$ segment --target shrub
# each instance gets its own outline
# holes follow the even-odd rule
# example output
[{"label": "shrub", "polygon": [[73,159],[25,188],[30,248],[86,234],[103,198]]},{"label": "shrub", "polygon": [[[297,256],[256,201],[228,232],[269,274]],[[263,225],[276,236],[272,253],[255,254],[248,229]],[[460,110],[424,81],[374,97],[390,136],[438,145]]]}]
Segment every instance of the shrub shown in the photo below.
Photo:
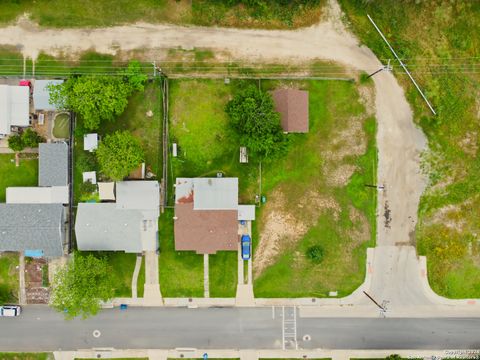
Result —
[{"label": "shrub", "polygon": [[22,136],[22,140],[25,147],[29,147],[34,148],[38,147],[38,143],[45,142],[45,139],[33,130],[30,127],[23,132]]},{"label": "shrub", "polygon": [[322,262],[324,257],[324,252],[323,248],[319,245],[315,245],[308,248],[306,254],[307,258],[313,262],[314,264],[318,264]]},{"label": "shrub", "polygon": [[21,136],[17,134],[15,135],[13,135],[8,138],[8,145],[10,149],[16,152],[18,152],[22,151],[25,147],[25,145]]}]

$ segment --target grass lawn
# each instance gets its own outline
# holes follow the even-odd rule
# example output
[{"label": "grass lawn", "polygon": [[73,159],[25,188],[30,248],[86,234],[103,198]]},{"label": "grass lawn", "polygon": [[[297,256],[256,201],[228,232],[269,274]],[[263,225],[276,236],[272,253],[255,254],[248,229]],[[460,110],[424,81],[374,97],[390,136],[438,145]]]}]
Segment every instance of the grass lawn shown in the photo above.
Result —
[{"label": "grass lawn", "polygon": [[5,352],[1,352],[0,355],[0,359],[5,360],[54,360],[54,358],[53,353],[21,353]]},{"label": "grass lawn", "polygon": [[[147,358],[109,358],[112,360],[150,360]],[[75,360],[99,360],[96,358],[75,358]]]},{"label": "grass lawn", "polygon": [[145,275],[145,257],[142,258],[142,263],[139,274],[137,280],[137,297],[143,297],[144,295]]},{"label": "grass lawn", "polygon": [[[161,172],[161,158],[160,149],[162,112],[160,88],[157,82],[147,83],[144,92],[136,92],[129,99],[128,105],[124,113],[117,119],[113,122],[104,122],[101,127],[97,132],[101,137],[119,130],[127,130],[137,137],[145,151],[146,165],[147,170],[157,175]],[[83,182],[82,173],[86,171],[100,171],[94,154],[83,150],[83,132],[79,131],[82,127],[82,120],[77,117],[77,130],[75,134],[75,143],[74,154],[75,158],[74,175],[74,198],[76,203],[80,201],[85,201],[88,199],[82,196],[81,186]],[[150,109],[153,113],[153,116],[149,118],[146,114]],[[99,179],[99,173],[97,173],[97,179]]]},{"label": "grass lawn", "polygon": [[[364,106],[360,103],[356,83],[329,81],[308,81],[294,84],[309,91],[310,132],[306,135],[292,134],[289,152],[286,157],[264,168],[263,179],[263,192],[268,199],[257,218],[254,236],[254,289],[256,297],[326,297],[329,291],[338,291],[338,296],[347,296],[363,282],[365,275],[366,248],[375,244],[375,194],[363,185],[375,183],[375,160],[376,156],[375,137],[376,126],[375,119],[366,115]],[[314,263],[305,256],[311,246],[323,247],[323,261],[319,264]],[[261,82],[266,90],[279,86],[278,82]],[[260,237],[262,244],[258,243]]]},{"label": "grass lawn", "polygon": [[69,132],[70,118],[69,114],[65,113],[64,113],[57,115],[54,120],[53,136],[60,139],[68,139],[69,137]]},{"label": "grass lawn", "polygon": [[33,20],[38,21],[42,26],[57,27],[98,27],[129,23],[140,21],[151,22],[170,22],[182,24],[215,25],[243,27],[292,28],[311,25],[317,22],[322,12],[323,0],[310,1],[304,0],[297,0],[289,2],[283,2],[269,0],[265,2],[247,2],[234,1],[229,4],[220,1],[210,0],[198,0],[193,2],[185,0],[140,0],[133,3],[127,0],[85,0],[81,4],[74,0],[24,0],[3,2],[0,6],[0,23],[10,23],[25,12],[30,13]]},{"label": "grass lawn", "polygon": [[237,263],[238,259],[237,260],[238,255],[236,251],[223,251],[213,255],[209,255],[209,273],[210,297],[235,297],[238,279]]},{"label": "grass lawn", "polygon": [[122,252],[91,251],[93,252],[80,252],[80,254],[91,254],[97,257],[104,257],[107,259],[108,263],[112,270],[114,278],[115,290],[114,297],[131,297],[132,294],[131,287],[132,278],[135,266],[136,258],[136,254],[129,254]]},{"label": "grass lawn", "polygon": [[173,228],[173,209],[166,209],[164,214],[161,215],[159,222],[160,250],[159,265],[159,273],[161,290],[163,297],[203,297],[203,257],[193,252],[188,252],[184,251],[180,252],[175,251],[174,245]]},{"label": "grass lawn", "polygon": [[[118,130],[127,130],[140,140],[142,146],[145,152],[146,160],[146,166],[152,172],[157,175],[161,175],[161,157],[160,150],[162,114],[162,105],[161,107],[162,98],[159,83],[155,81],[145,85],[145,92],[135,92],[129,99],[128,105],[123,114],[113,122],[105,122],[99,130],[99,134],[103,136],[114,132]],[[151,110],[154,116],[149,117],[145,114]]]},{"label": "grass lawn", "polygon": [[0,202],[6,202],[6,188],[16,186],[37,186],[38,182],[38,160],[34,159],[21,159],[19,168],[15,166],[15,156],[12,154],[0,154]]},{"label": "grass lawn", "polygon": [[18,298],[19,280],[19,273],[16,267],[19,263],[19,255],[16,253],[3,253],[0,257],[0,302],[3,303],[16,302]]},{"label": "grass lawn", "polygon": [[480,176],[478,116],[478,97],[480,73],[474,69],[478,64],[480,41],[480,2],[437,3],[429,2],[418,2],[402,3],[392,0],[367,2],[340,0],[341,4],[359,38],[381,58],[393,58],[381,39],[372,28],[366,17],[368,12],[391,41],[395,49],[410,67],[413,74],[438,114],[433,116],[408,78],[402,72],[395,74],[406,91],[407,97],[414,110],[415,120],[428,137],[429,150],[423,156],[423,168],[429,176],[430,183],[420,201],[416,243],[419,254],[427,256],[429,282],[436,293],[451,298],[480,298],[480,254],[478,210],[480,206]]}]

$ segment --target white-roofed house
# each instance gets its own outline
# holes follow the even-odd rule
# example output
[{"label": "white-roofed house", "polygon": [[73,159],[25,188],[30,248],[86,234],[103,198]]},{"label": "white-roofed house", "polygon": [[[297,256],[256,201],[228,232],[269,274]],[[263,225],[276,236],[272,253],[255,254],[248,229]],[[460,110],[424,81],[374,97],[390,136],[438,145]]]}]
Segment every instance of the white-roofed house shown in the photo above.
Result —
[{"label": "white-roofed house", "polygon": [[29,87],[25,86],[12,86],[1,84],[0,87],[0,135],[5,136],[11,134],[11,126],[26,127],[30,126],[29,111]]},{"label": "white-roofed house", "polygon": [[94,133],[84,134],[84,150],[87,151],[91,152],[95,151],[98,147],[98,134]]}]

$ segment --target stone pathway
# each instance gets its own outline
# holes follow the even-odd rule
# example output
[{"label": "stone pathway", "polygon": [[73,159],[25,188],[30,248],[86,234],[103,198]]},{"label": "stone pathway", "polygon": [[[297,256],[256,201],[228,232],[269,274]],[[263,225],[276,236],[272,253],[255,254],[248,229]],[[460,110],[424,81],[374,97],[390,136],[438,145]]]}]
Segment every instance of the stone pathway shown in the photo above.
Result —
[{"label": "stone pathway", "polygon": [[132,283],[131,287],[132,291],[132,298],[136,299],[138,296],[137,286],[138,278],[143,259],[142,255],[137,255],[136,260],[136,262],[134,272],[132,278]]},{"label": "stone pathway", "polygon": [[209,256],[208,254],[204,254],[204,296],[205,298],[209,298],[210,297],[209,284]]}]

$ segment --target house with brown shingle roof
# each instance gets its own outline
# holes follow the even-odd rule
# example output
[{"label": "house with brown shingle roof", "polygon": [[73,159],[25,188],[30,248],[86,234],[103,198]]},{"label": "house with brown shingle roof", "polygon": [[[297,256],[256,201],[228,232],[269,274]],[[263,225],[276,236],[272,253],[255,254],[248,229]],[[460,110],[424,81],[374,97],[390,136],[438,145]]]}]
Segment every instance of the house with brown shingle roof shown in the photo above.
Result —
[{"label": "house with brown shingle roof", "polygon": [[274,102],[275,110],[280,113],[282,127],[285,132],[294,133],[307,133],[309,130],[309,95],[308,91],[293,89],[278,89],[272,92],[272,97]]},{"label": "house with brown shingle roof", "polygon": [[218,251],[236,251],[238,247],[238,222],[239,218],[238,205],[238,178],[177,178],[175,186],[175,211],[174,222],[175,250],[180,251],[194,251],[199,254],[214,254]]}]

